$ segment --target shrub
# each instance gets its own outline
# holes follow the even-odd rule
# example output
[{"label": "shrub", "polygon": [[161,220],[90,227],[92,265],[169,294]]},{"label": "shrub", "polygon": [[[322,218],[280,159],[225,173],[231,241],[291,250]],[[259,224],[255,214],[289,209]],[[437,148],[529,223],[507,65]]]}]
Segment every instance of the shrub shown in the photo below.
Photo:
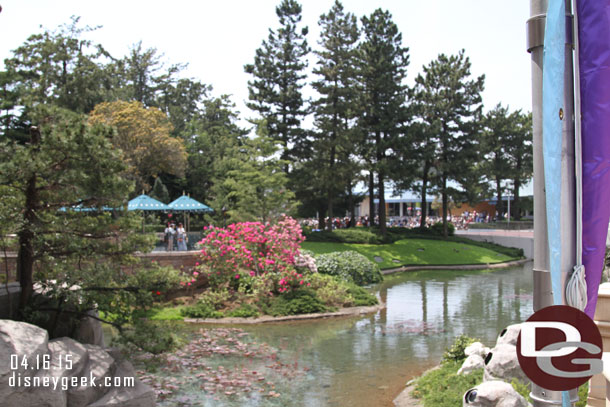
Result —
[{"label": "shrub", "polygon": [[453,345],[444,352],[441,363],[454,362],[460,362],[467,358],[464,352],[465,348],[477,340],[462,334],[456,338]]},{"label": "shrub", "polygon": [[[435,235],[439,236],[443,236],[443,223],[441,222],[437,222],[430,227],[431,232]],[[447,226],[448,232],[448,236],[453,236],[455,232],[455,228],[453,224],[449,222],[448,222]]]},{"label": "shrub", "polygon": [[292,315],[313,313],[324,312],[328,310],[326,306],[320,301],[315,292],[308,290],[300,290],[290,292],[287,294],[276,297],[272,302],[268,314],[275,316]]},{"label": "shrub", "polygon": [[315,242],[330,242],[353,243],[381,244],[386,242],[380,235],[367,228],[362,228],[358,227],[358,228],[339,229],[331,231],[326,230],[314,232],[312,231],[307,231],[305,235],[308,241]]},{"label": "shrub", "polygon": [[378,304],[378,299],[372,294],[367,291],[363,288],[355,285],[354,284],[350,284],[347,291],[349,295],[353,298],[353,306],[370,306]]},{"label": "shrub", "polygon": [[327,306],[350,306],[354,305],[354,298],[350,295],[348,285],[337,277],[325,274],[316,273],[311,275],[309,279],[312,288],[316,293],[317,297]]},{"label": "shrub", "polygon": [[362,255],[353,251],[345,251],[343,252],[335,252],[316,256],[316,264],[319,272],[326,274],[337,276],[346,281],[353,282],[358,285],[365,285],[382,281],[382,276],[378,265],[372,262]]},{"label": "shrub", "polygon": [[259,312],[254,306],[246,303],[241,305],[237,308],[227,313],[227,316],[232,317],[240,317],[242,318],[257,317],[261,314]]},{"label": "shrub", "polygon": [[271,272],[278,274],[294,267],[295,259],[299,252],[300,245],[304,239],[299,225],[293,218],[284,218],[274,225],[266,224],[259,222],[248,222],[232,224],[226,228],[217,228],[211,227],[205,230],[207,234],[200,243],[202,247],[201,253],[202,265],[196,270],[206,273],[211,286],[217,286],[225,282],[234,280],[239,275],[259,276]]},{"label": "shrub", "polygon": [[178,342],[172,331],[167,329],[162,325],[152,322],[144,320],[137,320],[134,324],[128,328],[123,330],[121,335],[116,341],[120,344],[129,346],[133,345],[142,350],[154,354],[158,354],[172,350],[177,347]]},{"label": "shrub", "polygon": [[460,367],[460,363],[453,361],[442,365],[437,369],[431,371],[417,379],[412,395],[417,398],[423,399],[423,407],[450,407],[462,405],[462,397],[467,390],[481,383],[483,376],[483,369],[479,369],[467,375],[457,375],[457,372]]},{"label": "shrub", "polygon": [[181,314],[185,317],[194,318],[223,318],[223,313],[218,311],[208,304],[204,302],[199,302],[192,306],[188,306],[181,310]]}]

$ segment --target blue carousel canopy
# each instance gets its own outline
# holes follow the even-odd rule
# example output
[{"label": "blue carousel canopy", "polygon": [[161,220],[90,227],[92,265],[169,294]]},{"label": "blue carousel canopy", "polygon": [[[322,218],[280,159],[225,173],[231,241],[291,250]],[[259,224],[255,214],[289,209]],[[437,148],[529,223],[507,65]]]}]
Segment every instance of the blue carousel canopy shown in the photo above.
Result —
[{"label": "blue carousel canopy", "polygon": [[191,198],[188,196],[184,195],[167,205],[173,211],[203,212],[214,212],[210,207]]},{"label": "blue carousel canopy", "polygon": [[159,211],[170,210],[169,206],[155,199],[143,194],[133,199],[128,202],[128,210],[131,211],[135,210],[154,211]]}]

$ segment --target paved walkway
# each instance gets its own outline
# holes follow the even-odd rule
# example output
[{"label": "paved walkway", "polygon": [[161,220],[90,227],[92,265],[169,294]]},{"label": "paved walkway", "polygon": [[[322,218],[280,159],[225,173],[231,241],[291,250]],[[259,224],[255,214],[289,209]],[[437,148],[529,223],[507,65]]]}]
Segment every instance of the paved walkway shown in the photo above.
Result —
[{"label": "paved walkway", "polygon": [[534,238],[534,233],[533,229],[519,230],[490,229],[470,229],[468,230],[459,230],[455,231],[455,235],[462,235],[466,236],[470,235],[487,236],[499,236],[522,237],[527,237]]}]

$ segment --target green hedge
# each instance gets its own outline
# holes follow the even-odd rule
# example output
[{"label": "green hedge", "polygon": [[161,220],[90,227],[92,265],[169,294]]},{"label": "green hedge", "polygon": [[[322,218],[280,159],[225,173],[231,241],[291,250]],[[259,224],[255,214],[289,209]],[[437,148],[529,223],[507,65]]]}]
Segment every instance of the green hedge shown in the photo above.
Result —
[{"label": "green hedge", "polygon": [[361,286],[382,281],[382,276],[378,265],[374,263],[358,252],[352,251],[344,251],[342,252],[334,252],[315,256],[318,272],[331,275],[337,276],[346,281],[351,282]]}]

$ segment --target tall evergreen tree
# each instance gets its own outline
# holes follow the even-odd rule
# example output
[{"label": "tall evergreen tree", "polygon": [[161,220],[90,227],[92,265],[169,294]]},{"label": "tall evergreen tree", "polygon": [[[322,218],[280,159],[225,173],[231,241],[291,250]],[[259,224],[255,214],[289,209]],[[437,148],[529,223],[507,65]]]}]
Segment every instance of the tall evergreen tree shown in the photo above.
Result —
[{"label": "tall evergreen tree", "polygon": [[186,175],[186,186],[194,198],[207,203],[219,213],[222,207],[228,205],[226,194],[219,185],[223,184],[229,173],[233,168],[234,162],[240,155],[244,145],[247,132],[236,124],[237,116],[234,105],[228,96],[224,95],[218,98],[211,98],[205,101],[202,114],[190,122],[185,131],[185,142],[188,153],[188,163]]},{"label": "tall evergreen tree", "polygon": [[[478,158],[482,104],[481,93],[484,87],[484,75],[470,80],[470,61],[461,50],[458,55],[448,56],[442,54],[423,69],[424,73],[416,78],[415,97],[420,108],[420,117],[425,129],[426,142],[420,147],[425,150],[425,159],[435,158],[431,163],[436,174],[434,179],[436,188],[442,197],[442,211],[444,236],[448,236],[447,221],[449,198],[453,196],[461,196],[461,191],[449,184],[450,180],[459,183],[471,178],[472,164]],[[462,187],[470,188],[469,184]]]},{"label": "tall evergreen tree", "polygon": [[499,214],[504,214],[504,204],[502,197],[505,187],[502,183],[509,180],[513,182],[515,198],[515,203],[510,210],[519,218],[519,188],[530,179],[533,171],[532,131],[531,126],[531,116],[518,111],[510,112],[508,108],[499,104],[485,115],[485,128],[482,149],[485,158],[484,165],[484,172],[489,182],[494,184],[497,202],[496,207]]},{"label": "tall evergreen tree", "polygon": [[302,130],[300,125],[307,112],[302,94],[305,79],[306,57],[310,50],[305,37],[308,31],[308,27],[298,28],[301,18],[301,5],[294,0],[282,0],[281,4],[275,9],[281,26],[277,31],[269,30],[269,36],[256,51],[254,63],[245,65],[244,70],[254,77],[248,84],[250,101],[247,106],[258,113],[266,122],[268,135],[282,144],[283,150],[281,156],[283,160],[293,161],[299,156],[308,152],[303,147],[305,134]]},{"label": "tall evergreen tree", "polygon": [[79,27],[79,18],[73,17],[71,23],[60,26],[56,31],[46,30],[42,33],[32,35],[19,47],[13,51],[13,56],[5,60],[6,73],[2,75],[4,89],[13,91],[13,108],[21,108],[25,117],[33,105],[42,103],[51,104],[80,113],[87,113],[98,103],[104,100],[106,94],[104,89],[105,73],[102,65],[104,60],[108,55],[102,46],[81,38],[82,33],[93,31],[90,27]]},{"label": "tall evergreen tree", "polygon": [[[388,11],[377,9],[370,16],[362,18],[364,39],[359,48],[359,68],[361,92],[360,104],[362,111],[360,126],[362,130],[363,142],[362,154],[368,165],[371,179],[374,172],[377,177],[377,188],[379,199],[379,224],[381,233],[386,234],[385,185],[391,170],[393,152],[396,148],[397,138],[401,131],[406,118],[405,103],[408,88],[403,84],[409,62],[408,48],[402,46],[402,36]],[[370,191],[372,201],[372,191]]]},{"label": "tall evergreen tree", "polygon": [[[333,206],[338,192],[343,190],[345,185],[353,185],[354,172],[350,170],[352,166],[353,136],[353,127],[356,114],[353,101],[357,98],[356,83],[356,62],[357,50],[356,45],[359,35],[356,18],[353,14],[344,12],[342,4],[337,0],[329,12],[320,17],[319,23],[322,28],[320,43],[322,50],[315,52],[319,60],[314,71],[320,78],[312,84],[315,90],[320,94],[320,98],[314,102],[315,122],[317,129],[314,145],[315,155],[320,157],[319,178],[326,192],[327,216],[333,218]],[[332,222],[327,226],[332,229]]]}]

